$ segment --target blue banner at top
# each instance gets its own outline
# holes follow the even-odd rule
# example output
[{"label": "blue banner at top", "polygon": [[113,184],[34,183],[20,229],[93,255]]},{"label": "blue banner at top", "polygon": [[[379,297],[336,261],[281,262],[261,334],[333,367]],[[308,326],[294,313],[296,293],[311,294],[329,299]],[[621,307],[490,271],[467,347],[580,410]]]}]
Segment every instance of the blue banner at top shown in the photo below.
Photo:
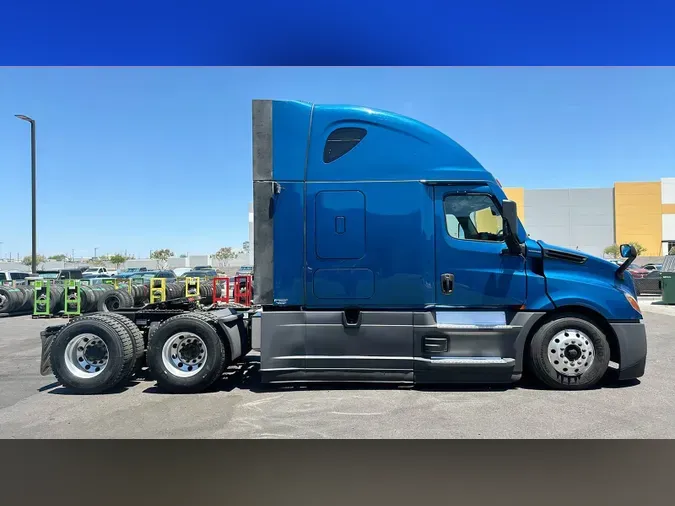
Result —
[{"label": "blue banner at top", "polygon": [[81,0],[27,0],[4,3],[0,20],[0,65],[105,65],[187,65],[191,66],[242,65],[320,65],[335,66],[382,65],[400,66],[407,65],[675,65],[675,2],[588,0],[587,1],[475,0],[460,2],[445,0],[419,0],[412,2],[345,0],[334,2],[311,0],[206,1],[144,0],[89,1]]}]

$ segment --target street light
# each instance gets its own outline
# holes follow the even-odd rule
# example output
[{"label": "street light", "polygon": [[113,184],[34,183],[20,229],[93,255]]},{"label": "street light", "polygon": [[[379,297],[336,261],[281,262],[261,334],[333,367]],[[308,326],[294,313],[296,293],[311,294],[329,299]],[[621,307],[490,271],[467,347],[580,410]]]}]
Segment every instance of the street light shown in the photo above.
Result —
[{"label": "street light", "polygon": [[29,122],[31,125],[31,167],[32,189],[32,274],[36,274],[37,261],[36,244],[36,148],[35,121],[30,117],[23,115],[14,115],[20,119]]}]

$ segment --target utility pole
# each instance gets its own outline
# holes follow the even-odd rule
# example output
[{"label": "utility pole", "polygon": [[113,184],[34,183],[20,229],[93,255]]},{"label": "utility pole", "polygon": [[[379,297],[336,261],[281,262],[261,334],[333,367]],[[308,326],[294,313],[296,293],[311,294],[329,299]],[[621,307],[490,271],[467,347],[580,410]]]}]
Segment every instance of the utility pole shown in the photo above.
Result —
[{"label": "utility pole", "polygon": [[33,119],[24,115],[14,115],[19,119],[29,122],[31,125],[31,169],[32,191],[32,274],[36,274],[37,269],[36,236],[36,132],[36,125]]}]

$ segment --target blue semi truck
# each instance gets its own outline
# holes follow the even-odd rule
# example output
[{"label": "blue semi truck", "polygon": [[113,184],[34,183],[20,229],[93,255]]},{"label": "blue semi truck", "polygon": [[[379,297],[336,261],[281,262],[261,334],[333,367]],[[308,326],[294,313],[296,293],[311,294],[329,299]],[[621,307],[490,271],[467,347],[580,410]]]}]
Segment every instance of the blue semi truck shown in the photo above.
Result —
[{"label": "blue semi truck", "polygon": [[55,374],[59,382],[80,392],[101,392],[132,378],[146,363],[161,389],[172,392],[199,392],[208,387],[252,349],[260,351],[260,375],[264,382],[510,383],[520,379],[525,370],[549,387],[561,389],[587,389],[611,374],[615,380],[635,379],[645,374],[646,334],[633,280],[626,270],[637,254],[631,246],[622,244],[623,265],[529,238],[517,215],[516,203],[507,198],[498,181],[472,155],[444,134],[411,118],[363,107],[319,105],[293,101],[253,101],[254,303],[252,308],[197,307],[183,300],[83,317],[43,332],[42,374]]}]

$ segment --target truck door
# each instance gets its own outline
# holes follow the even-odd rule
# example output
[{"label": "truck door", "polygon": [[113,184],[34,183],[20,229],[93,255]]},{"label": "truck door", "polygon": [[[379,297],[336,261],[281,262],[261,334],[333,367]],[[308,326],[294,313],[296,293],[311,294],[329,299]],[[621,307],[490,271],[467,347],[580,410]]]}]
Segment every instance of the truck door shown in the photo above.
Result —
[{"label": "truck door", "polygon": [[515,364],[515,341],[523,324],[512,310],[524,305],[526,294],[526,281],[523,257],[508,252],[504,237],[501,205],[488,186],[461,187],[448,185],[434,186],[435,288],[435,309],[416,313],[414,334],[415,382],[507,382],[511,380]]},{"label": "truck door", "polygon": [[488,186],[461,186],[442,185],[434,187],[434,201],[435,211],[436,307],[482,309],[514,309],[525,303],[526,295],[525,258],[508,252],[504,237],[504,224],[501,214],[501,206]]}]

